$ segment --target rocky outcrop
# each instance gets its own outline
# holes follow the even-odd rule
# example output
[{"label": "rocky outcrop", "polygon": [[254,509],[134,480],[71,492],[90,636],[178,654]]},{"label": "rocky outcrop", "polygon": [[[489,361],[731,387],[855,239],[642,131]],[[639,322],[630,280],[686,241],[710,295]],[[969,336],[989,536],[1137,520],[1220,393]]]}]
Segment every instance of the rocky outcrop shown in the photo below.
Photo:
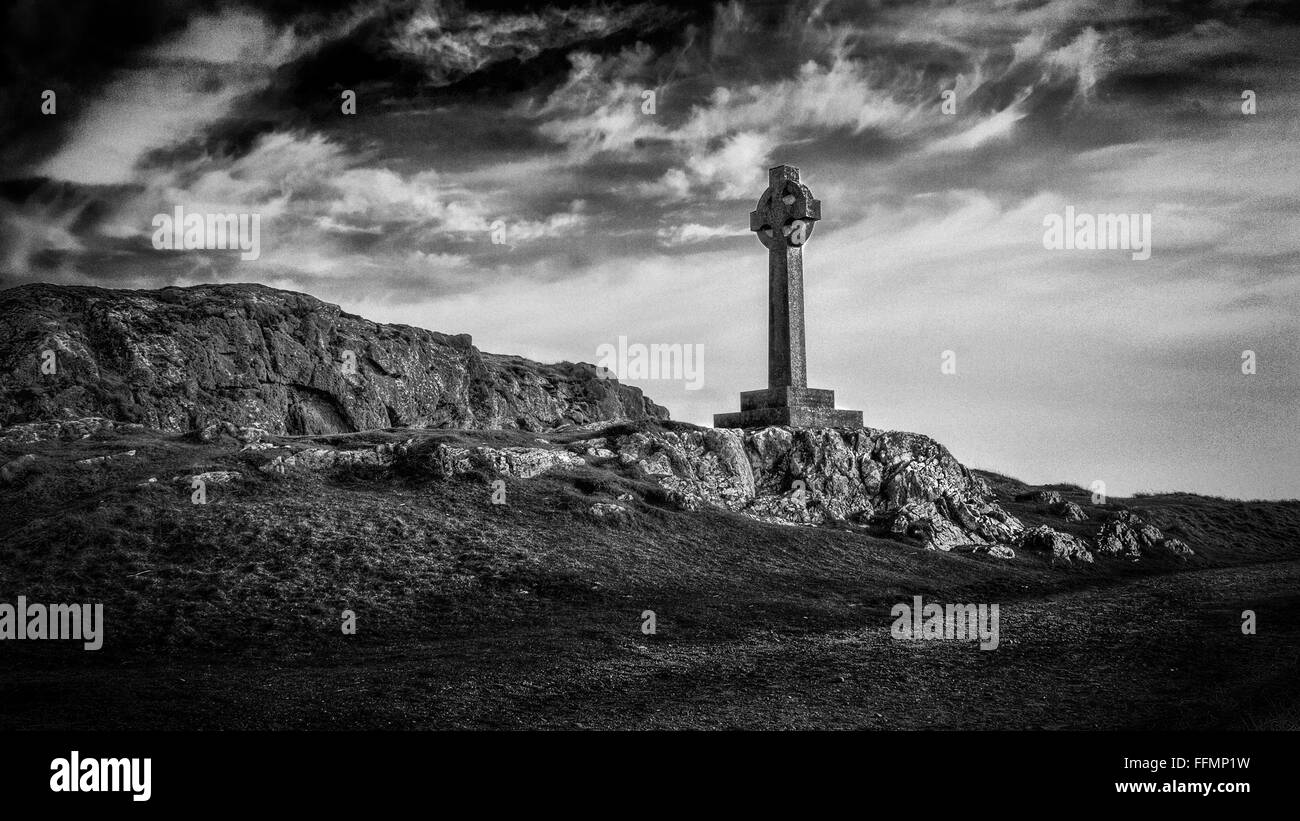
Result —
[{"label": "rocky outcrop", "polygon": [[582,466],[586,464],[585,460],[565,451],[540,448],[516,447],[495,448],[485,447],[476,447],[469,452],[482,464],[498,475],[524,479],[532,478],[557,468]]},{"label": "rocky outcrop", "polygon": [[446,478],[483,471],[501,477],[520,479],[530,479],[558,468],[568,468],[586,465],[585,459],[564,450],[552,448],[508,447],[498,448],[486,446],[466,447],[438,444],[426,455],[417,450],[413,453],[405,446],[398,446],[401,457],[425,463],[437,477]]},{"label": "rocky outcrop", "polygon": [[242,473],[235,471],[208,471],[191,475],[173,477],[173,481],[184,485],[188,487],[193,486],[195,482],[200,482],[206,485],[223,485],[237,481],[242,478]]},{"label": "rocky outcrop", "polygon": [[1159,529],[1143,520],[1131,511],[1122,510],[1113,514],[1102,526],[1097,535],[1095,549],[1099,554],[1137,561],[1144,556],[1171,556],[1184,557],[1192,555],[1193,551],[1181,540],[1166,537]]},{"label": "rocky outcrop", "polygon": [[[736,511],[762,521],[790,526],[842,522],[910,539],[941,551],[960,548],[1001,558],[1014,557],[1012,547],[1025,527],[996,503],[986,485],[956,461],[946,449],[924,435],[871,430],[769,428],[751,431],[644,425],[636,429],[596,431],[604,434],[574,441],[563,447],[539,439],[536,447],[403,442],[346,450],[288,444],[285,453],[269,454],[258,470],[266,475],[284,475],[357,465],[417,467],[439,478],[484,474],[521,480],[588,465],[628,467],[660,486],[670,500],[689,511],[708,506]],[[625,505],[600,504],[590,512],[598,518],[624,520]]]},{"label": "rocky outcrop", "polygon": [[428,469],[435,476],[443,479],[482,472],[503,478],[531,479],[553,470],[587,465],[586,460],[565,450],[552,447],[497,447],[485,446],[465,447],[440,443],[431,446],[414,446],[414,439],[399,443],[385,443],[370,447],[339,449],[304,446],[299,444],[277,445],[270,443],[252,443],[241,448],[241,452],[274,448],[288,452],[274,455],[257,467],[260,472],[269,475],[311,474],[341,468],[363,466],[386,468],[405,463]]},{"label": "rocky outcrop", "polygon": [[[987,486],[953,458],[943,446],[923,435],[873,430],[766,428],[760,430],[676,428],[647,429],[577,441],[569,445],[570,452],[585,454],[607,453],[626,466],[636,466],[686,509],[707,505],[737,511],[764,521],[786,524],[852,523],[916,539],[927,546],[945,551],[959,546],[1010,545],[1025,527],[996,504]],[[1011,551],[994,551],[1004,557]]]},{"label": "rocky outcrop", "polygon": [[342,450],[315,448],[296,449],[288,455],[276,456],[258,469],[266,474],[284,474],[302,472],[312,472],[346,466],[368,465],[375,466],[387,466],[393,463],[397,446],[389,444],[382,444],[373,448]]},{"label": "rocky outcrop", "polygon": [[640,390],[597,375],[592,366],[567,363],[543,365],[517,357],[486,354],[474,347],[468,335],[446,335],[407,326],[376,324],[307,295],[255,285],[211,285],[143,291],[117,291],[86,287],[28,285],[0,292],[0,424],[94,416],[170,431],[201,430],[226,423],[282,434],[320,434],[402,426],[537,430],[600,421],[667,419],[668,411],[645,398]]},{"label": "rocky outcrop", "polygon": [[[617,469],[659,486],[660,496],[689,511],[713,506],[766,522],[786,526],[840,524],[919,543],[925,547],[1011,559],[1021,551],[1068,565],[1093,563],[1095,555],[1135,560],[1149,556],[1191,557],[1193,550],[1126,509],[1117,510],[1102,525],[1095,542],[1042,525],[1030,528],[1003,509],[985,481],[960,464],[942,445],[923,435],[870,429],[804,429],[777,427],[754,430],[700,428],[682,423],[592,424],[566,427],[528,446],[476,444],[468,435],[428,433],[361,447],[336,447],[267,433],[263,428],[222,423],[193,431],[180,439],[226,444],[235,459],[255,472],[219,471],[173,476],[173,483],[191,486],[197,478],[207,485],[257,481],[350,468],[367,468],[442,479],[465,476],[525,479],[578,469]],[[22,452],[27,444],[88,439],[106,443],[120,437],[138,439],[143,427],[93,417],[0,427],[0,444],[19,455],[0,464],[0,485],[22,484],[28,471],[57,457]],[[621,526],[634,522],[635,496],[621,492],[614,501],[594,501],[587,510],[594,519]],[[69,461],[78,470],[103,470],[136,463],[135,449]],[[1022,494],[1016,498],[1066,511],[1055,491]],[[137,486],[160,491],[160,483],[153,479]]]},{"label": "rocky outcrop", "polygon": [[100,417],[88,417],[77,419],[50,420],[17,424],[0,429],[0,444],[9,445],[56,441],[64,442],[89,438],[95,435],[108,435],[144,431],[144,425],[129,423],[122,423]]},{"label": "rocky outcrop", "polygon": [[1072,522],[1081,521],[1087,519],[1087,515],[1080,505],[1066,500],[1055,512],[1067,521]]},{"label": "rocky outcrop", "polygon": [[632,521],[632,513],[623,505],[599,502],[592,504],[588,511],[595,518],[616,524],[625,525]]},{"label": "rocky outcrop", "polygon": [[1055,561],[1070,563],[1077,562],[1092,563],[1094,558],[1085,541],[1077,537],[1057,531],[1047,526],[1040,526],[1024,531],[1018,542],[1022,548],[1032,551],[1047,554]]}]

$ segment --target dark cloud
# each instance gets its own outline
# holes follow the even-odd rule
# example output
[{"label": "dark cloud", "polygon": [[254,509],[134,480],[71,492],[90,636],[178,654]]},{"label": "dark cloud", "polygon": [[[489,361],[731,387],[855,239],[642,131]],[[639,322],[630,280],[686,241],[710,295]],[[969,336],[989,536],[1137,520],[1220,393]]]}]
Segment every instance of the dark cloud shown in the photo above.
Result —
[{"label": "dark cloud", "polygon": [[[71,0],[54,4],[40,0],[13,0],[0,10],[0,109],[7,115],[0,119],[0,143],[5,169],[20,168],[62,141],[69,121],[85,111],[109,74],[139,50],[182,28],[187,19],[206,4],[165,0],[136,0],[120,3],[104,3],[93,0]],[[61,116],[46,116],[39,111],[44,90],[55,91]]]}]

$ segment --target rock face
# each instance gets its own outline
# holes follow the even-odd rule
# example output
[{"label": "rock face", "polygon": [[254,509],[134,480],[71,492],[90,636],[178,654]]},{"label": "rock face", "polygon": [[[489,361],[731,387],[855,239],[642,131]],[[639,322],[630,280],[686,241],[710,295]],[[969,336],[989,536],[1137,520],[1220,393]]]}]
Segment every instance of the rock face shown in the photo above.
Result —
[{"label": "rock face", "polygon": [[[645,398],[639,389],[598,377],[593,367],[577,364],[542,365],[522,358],[481,353],[466,334],[452,336],[401,325],[379,325],[309,296],[255,285],[216,285],[141,291],[116,291],[85,287],[29,285],[0,292],[0,424],[97,416],[168,431],[196,430],[225,422],[285,434],[321,434],[400,426],[544,430],[567,424],[668,418],[667,410]],[[42,373],[42,364],[55,366],[56,373]]]},{"label": "rock face", "polygon": [[[998,506],[987,487],[933,439],[917,434],[860,429],[770,427],[758,430],[681,428],[640,431],[573,442],[569,450],[583,454],[609,454],[625,465],[637,465],[684,507],[717,506],[781,524],[815,524],[840,521],[863,525],[914,538],[931,548],[947,550],[960,546],[1010,544],[1025,527]],[[1012,551],[983,551],[1004,557]]]}]

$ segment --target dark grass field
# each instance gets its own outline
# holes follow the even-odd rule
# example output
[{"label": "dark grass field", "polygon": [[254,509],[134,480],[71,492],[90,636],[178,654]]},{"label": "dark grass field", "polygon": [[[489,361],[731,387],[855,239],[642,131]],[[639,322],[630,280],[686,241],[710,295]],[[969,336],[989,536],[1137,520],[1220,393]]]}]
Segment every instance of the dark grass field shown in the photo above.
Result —
[{"label": "dark grass field", "polygon": [[[18,484],[0,490],[0,601],[104,602],[107,622],[105,649],[87,653],[75,642],[0,643],[0,727],[7,729],[360,728],[983,728],[1299,728],[1300,713],[1300,502],[1239,502],[1177,493],[1108,501],[1107,508],[1129,507],[1197,551],[1189,561],[1100,561],[1067,569],[1022,551],[1015,560],[942,553],[845,529],[766,525],[729,512],[677,510],[644,476],[609,463],[507,484],[507,505],[492,505],[489,475],[441,480],[417,470],[353,468],[303,476],[267,476],[255,470],[277,451],[236,452],[234,445],[149,433],[7,447],[0,459],[36,452],[39,466]],[[972,642],[905,642],[890,638],[891,607],[918,594],[934,602],[1000,604],[1000,646],[985,653]],[[1104,513],[1080,487],[1050,486],[1087,509],[1091,519],[1073,526],[1013,498],[1027,486],[995,474],[983,474],[1012,514],[1091,537]],[[418,437],[427,442],[535,444],[536,435],[518,432],[398,431],[315,439],[339,448]],[[169,480],[203,470],[238,470],[245,480],[210,487],[208,505],[191,505],[188,486]],[[620,525],[590,515],[590,504],[631,493],[632,521]],[[137,451],[92,471],[74,467],[75,459]],[[1241,634],[1241,612],[1257,612],[1258,635]],[[342,610],[357,613],[357,635],[340,632]],[[640,631],[645,609],[656,612],[657,634]],[[161,487],[136,487],[153,476]]]}]

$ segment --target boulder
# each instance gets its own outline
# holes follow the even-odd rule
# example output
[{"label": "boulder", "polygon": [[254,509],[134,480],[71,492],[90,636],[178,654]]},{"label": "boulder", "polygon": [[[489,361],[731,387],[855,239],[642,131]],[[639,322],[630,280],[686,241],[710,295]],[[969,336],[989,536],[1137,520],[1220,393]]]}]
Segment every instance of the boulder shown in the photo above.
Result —
[{"label": "boulder", "polygon": [[1089,518],[1081,506],[1073,502],[1065,501],[1053,511],[1069,522],[1081,521]]},{"label": "boulder", "polygon": [[1113,518],[1104,523],[1095,538],[1096,545],[1095,550],[1102,555],[1138,560],[1142,552],[1142,548],[1137,531],[1124,520]]},{"label": "boulder", "polygon": [[1183,541],[1176,538],[1166,538],[1162,544],[1162,546],[1166,551],[1175,556],[1186,557],[1194,554],[1192,549]]},{"label": "boulder", "polygon": [[1077,561],[1092,563],[1094,558],[1086,543],[1078,537],[1060,532],[1046,526],[1038,526],[1027,530],[1020,536],[1018,544],[1023,549],[1050,554],[1054,560],[1070,563]]},{"label": "boulder", "polygon": [[588,512],[596,518],[619,524],[629,523],[632,519],[632,513],[625,507],[618,504],[598,502],[591,505]]},{"label": "boulder", "polygon": [[470,450],[440,443],[433,448],[428,457],[428,463],[436,477],[445,479],[470,472],[474,469],[470,459]]},{"label": "boulder", "polygon": [[973,554],[980,554],[1002,559],[1012,559],[1016,556],[1014,549],[1006,545],[994,544],[969,544],[952,548],[956,552],[967,552]]},{"label": "boulder", "polygon": [[194,480],[202,481],[206,485],[223,485],[242,479],[242,473],[235,471],[208,471],[197,474],[173,477],[173,481],[189,486],[193,485]]},{"label": "boulder", "polygon": [[204,442],[214,442],[226,438],[245,445],[260,443],[271,434],[261,427],[245,425],[240,425],[227,420],[216,420],[191,432],[194,439]]},{"label": "boulder", "polygon": [[1122,510],[1114,513],[1103,524],[1096,537],[1096,549],[1098,553],[1136,561],[1145,555],[1171,555],[1186,558],[1194,553],[1182,540],[1168,538],[1156,527],[1144,521],[1132,511]]}]

